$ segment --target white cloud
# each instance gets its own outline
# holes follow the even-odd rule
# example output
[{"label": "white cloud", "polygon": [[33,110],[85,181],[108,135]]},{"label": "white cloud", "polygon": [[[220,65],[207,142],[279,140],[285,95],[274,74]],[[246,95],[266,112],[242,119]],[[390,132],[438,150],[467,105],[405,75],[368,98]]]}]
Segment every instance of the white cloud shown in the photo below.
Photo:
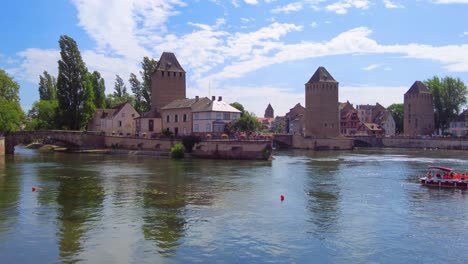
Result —
[{"label": "white cloud", "polygon": [[279,7],[276,8],[271,10],[272,13],[283,13],[288,14],[290,13],[299,11],[303,9],[303,3],[301,2],[294,2],[287,5]]},{"label": "white cloud", "polygon": [[362,68],[364,70],[369,71],[379,68],[383,66],[383,64],[372,64],[366,67]]},{"label": "white cloud", "polygon": [[468,4],[468,0],[436,0],[435,3],[438,4]]},{"label": "white cloud", "polygon": [[399,4],[396,3],[390,0],[383,0],[385,7],[389,9],[402,8],[403,8],[403,5]]},{"label": "white cloud", "polygon": [[338,14],[346,14],[350,8],[355,8],[364,10],[369,8],[370,6],[370,1],[366,0],[343,0],[327,5],[325,8],[326,10],[334,12]]},{"label": "white cloud", "polygon": [[256,0],[244,0],[245,3],[252,5],[257,5],[258,3],[258,1]]},{"label": "white cloud", "polygon": [[58,67],[57,63],[60,58],[60,54],[58,50],[45,50],[33,48],[30,48],[18,53],[18,55],[21,59],[21,63],[19,67],[15,73],[20,79],[27,81],[31,83],[39,83],[39,77],[44,71],[48,71],[51,75],[57,76]]}]

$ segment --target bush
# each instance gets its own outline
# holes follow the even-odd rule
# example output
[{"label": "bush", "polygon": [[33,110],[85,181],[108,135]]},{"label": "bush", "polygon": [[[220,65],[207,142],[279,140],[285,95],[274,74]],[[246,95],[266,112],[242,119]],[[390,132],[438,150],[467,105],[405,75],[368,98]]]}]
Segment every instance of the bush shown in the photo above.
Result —
[{"label": "bush", "polygon": [[177,143],[172,147],[170,151],[171,155],[172,158],[176,159],[180,159],[184,157],[184,147],[182,143]]},{"label": "bush", "polygon": [[182,143],[185,148],[185,150],[187,153],[191,153],[194,145],[197,143],[201,142],[201,141],[200,137],[191,135],[189,136],[187,136],[182,139]]}]

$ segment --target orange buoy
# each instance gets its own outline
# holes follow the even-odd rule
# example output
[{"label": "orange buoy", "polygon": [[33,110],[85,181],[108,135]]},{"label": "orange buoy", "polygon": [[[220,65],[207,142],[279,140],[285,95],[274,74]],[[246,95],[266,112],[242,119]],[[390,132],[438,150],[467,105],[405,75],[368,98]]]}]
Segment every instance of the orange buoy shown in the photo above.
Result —
[{"label": "orange buoy", "polygon": [[36,191],[36,187],[34,185],[32,188],[32,192],[35,192]]},{"label": "orange buoy", "polygon": [[282,202],[283,201],[284,201],[285,198],[283,194],[282,193],[280,197]]}]

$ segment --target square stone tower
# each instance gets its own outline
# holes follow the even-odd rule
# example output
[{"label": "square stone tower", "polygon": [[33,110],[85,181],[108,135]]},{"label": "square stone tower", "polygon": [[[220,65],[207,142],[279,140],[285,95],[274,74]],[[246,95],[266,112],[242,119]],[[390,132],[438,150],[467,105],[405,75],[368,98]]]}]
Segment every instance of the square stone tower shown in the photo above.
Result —
[{"label": "square stone tower", "polygon": [[179,63],[174,53],[167,52],[163,52],[157,64],[155,71],[152,73],[151,78],[152,93],[151,98],[151,111],[159,113],[161,112],[161,108],[175,100],[186,98],[186,73]]},{"label": "square stone tower", "polygon": [[411,87],[404,95],[404,134],[409,136],[422,135],[431,135],[434,131],[435,126],[434,115],[433,97],[431,93],[424,83],[420,81],[416,81]]},{"label": "square stone tower", "polygon": [[310,79],[305,85],[306,105],[305,118],[306,116],[305,127],[305,136],[312,136],[320,138],[330,138],[339,136],[339,113],[338,90],[339,83],[334,79],[324,67],[319,67]]}]

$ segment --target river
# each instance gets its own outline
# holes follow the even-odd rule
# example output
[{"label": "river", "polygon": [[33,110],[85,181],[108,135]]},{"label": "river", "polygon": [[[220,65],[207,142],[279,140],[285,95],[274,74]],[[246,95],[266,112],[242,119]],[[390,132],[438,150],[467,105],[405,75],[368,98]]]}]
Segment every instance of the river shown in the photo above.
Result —
[{"label": "river", "polygon": [[452,167],[459,171],[468,172],[468,153],[461,151],[382,149],[328,152],[298,151],[276,152],[272,161],[177,160],[142,156],[47,153],[17,147],[15,156],[0,157],[0,263],[53,263],[62,262],[111,263],[403,263],[468,263],[468,192],[464,190],[433,189],[420,186],[418,179],[430,164]]}]

